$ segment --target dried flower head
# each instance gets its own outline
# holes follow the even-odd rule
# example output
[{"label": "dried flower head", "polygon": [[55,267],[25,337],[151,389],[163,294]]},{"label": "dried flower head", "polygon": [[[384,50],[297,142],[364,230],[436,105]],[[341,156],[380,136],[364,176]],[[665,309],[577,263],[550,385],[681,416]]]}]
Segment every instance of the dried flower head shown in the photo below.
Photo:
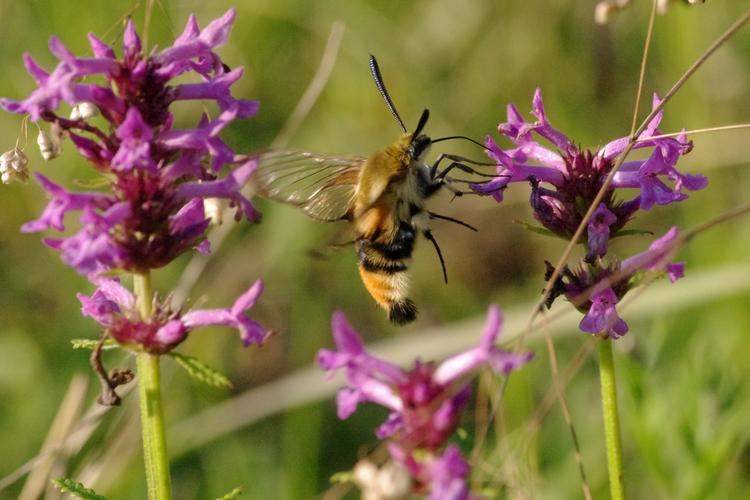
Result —
[{"label": "dried flower head", "polygon": [[28,167],[28,159],[24,152],[20,149],[16,147],[0,155],[0,181],[5,184],[13,182],[26,182],[29,176]]}]

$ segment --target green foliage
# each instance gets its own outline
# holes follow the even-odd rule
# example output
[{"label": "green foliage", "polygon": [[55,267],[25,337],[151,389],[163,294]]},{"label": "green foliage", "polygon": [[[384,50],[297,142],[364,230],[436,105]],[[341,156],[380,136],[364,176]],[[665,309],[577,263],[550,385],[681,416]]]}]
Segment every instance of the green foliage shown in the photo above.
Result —
[{"label": "green foliage", "polygon": [[513,222],[521,227],[526,230],[530,232],[549,237],[561,238],[548,229],[541,226],[534,225],[523,221],[515,220]]},{"label": "green foliage", "polygon": [[[71,339],[70,342],[73,349],[83,349],[94,350],[99,343],[99,340],[89,339]],[[102,350],[110,350],[119,348],[119,345],[113,340],[108,338],[104,342],[102,346]]]},{"label": "green foliage", "polygon": [[237,487],[225,495],[222,496],[217,498],[216,500],[232,500],[239,497],[243,492],[243,488],[241,487]]},{"label": "green foliage", "polygon": [[342,472],[337,472],[333,474],[330,478],[330,482],[333,484],[340,484],[351,483],[354,479],[354,475],[352,471],[340,471]]},{"label": "green foliage", "polygon": [[202,382],[214,387],[221,388],[231,388],[234,386],[227,377],[214,369],[209,367],[194,357],[187,356],[173,351],[168,353],[190,376]]},{"label": "green foliage", "polygon": [[93,489],[87,488],[84,485],[69,478],[60,478],[52,481],[59,490],[64,493],[68,493],[84,500],[106,500],[105,496],[97,494]]}]

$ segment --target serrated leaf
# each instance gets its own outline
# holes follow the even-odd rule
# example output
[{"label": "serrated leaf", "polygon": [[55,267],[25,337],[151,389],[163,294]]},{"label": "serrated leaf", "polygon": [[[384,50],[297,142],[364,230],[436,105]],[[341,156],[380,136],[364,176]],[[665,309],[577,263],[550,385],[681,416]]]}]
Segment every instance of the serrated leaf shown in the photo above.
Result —
[{"label": "serrated leaf", "polygon": [[[73,349],[87,349],[91,350],[95,349],[99,342],[99,340],[91,339],[73,339],[70,341]],[[106,339],[102,347],[103,350],[109,350],[119,348],[119,345],[115,341],[111,339]]]},{"label": "serrated leaf", "polygon": [[610,238],[614,239],[621,236],[640,235],[638,236],[646,235],[651,236],[654,234],[652,231],[634,228],[635,229],[630,229],[618,231],[615,235]]},{"label": "serrated leaf", "polygon": [[53,483],[62,493],[68,493],[76,497],[86,500],[106,500],[105,496],[97,494],[93,489],[87,488],[84,485],[69,478],[53,479]]},{"label": "serrated leaf", "polygon": [[189,375],[209,385],[220,388],[232,388],[233,384],[226,376],[204,364],[196,358],[180,354],[176,352],[167,353],[183,368],[187,371]]},{"label": "serrated leaf", "polygon": [[521,221],[517,220],[513,220],[513,223],[520,225],[523,228],[529,231],[546,236],[554,237],[558,238],[559,236],[555,234],[551,231],[543,227],[534,225]]},{"label": "serrated leaf", "polygon": [[241,495],[243,491],[242,487],[237,487],[225,495],[217,498],[216,500],[232,500],[236,498]]},{"label": "serrated leaf", "polygon": [[330,478],[330,482],[334,484],[343,484],[353,482],[354,479],[354,475],[352,471],[344,471],[338,472],[333,474]]}]

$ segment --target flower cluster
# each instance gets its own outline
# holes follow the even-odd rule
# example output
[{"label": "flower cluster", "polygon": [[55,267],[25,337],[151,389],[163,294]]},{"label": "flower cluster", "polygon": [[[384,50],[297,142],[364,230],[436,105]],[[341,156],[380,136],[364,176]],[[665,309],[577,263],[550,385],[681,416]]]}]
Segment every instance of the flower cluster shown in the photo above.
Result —
[{"label": "flower cluster", "polygon": [[[627,234],[625,227],[639,209],[647,211],[657,205],[665,205],[687,199],[687,192],[702,189],[709,183],[705,176],[680,173],[676,168],[679,158],[693,149],[684,132],[678,138],[660,137],[659,127],[663,114],[660,110],[647,125],[635,144],[634,149],[649,149],[650,153],[646,159],[623,162],[587,224],[582,243],[586,246],[586,256],[578,272],[563,270],[564,280],[555,284],[548,306],[557,295],[573,296],[588,291],[590,299],[577,305],[586,315],[580,325],[582,331],[593,333],[605,333],[615,338],[627,332],[627,325],[615,314],[614,305],[632,286],[632,277],[640,270],[629,259],[620,263],[605,265],[601,260],[609,252],[609,241],[618,235]],[[507,121],[498,125],[498,131],[514,143],[515,147],[503,150],[490,136],[485,140],[489,155],[497,164],[498,177],[490,182],[471,186],[479,194],[491,194],[499,203],[503,198],[503,192],[512,182],[528,182],[531,187],[530,203],[536,220],[549,232],[566,239],[571,239],[614,167],[616,158],[628,148],[629,138],[624,137],[610,142],[596,152],[582,149],[564,134],[553,127],[547,117],[540,90],[533,96],[532,113],[537,120],[527,123],[513,103],[507,106]],[[651,246],[661,247],[676,237],[675,229]],[[624,188],[638,191],[630,200],[617,198]],[[656,94],[653,99],[654,110],[662,102]],[[660,271],[668,264],[660,261]],[[539,141],[537,137],[545,140],[551,147]],[[608,284],[614,274],[618,279]]]},{"label": "flower cluster", "polygon": [[260,325],[244,313],[253,306],[263,290],[263,282],[258,280],[236,300],[233,307],[224,309],[194,310],[183,314],[179,311],[172,311],[167,302],[160,302],[154,299],[153,309],[154,313],[147,319],[142,319],[136,307],[136,297],[115,279],[102,277],[92,277],[92,281],[97,285],[96,291],[89,297],[83,294],[78,294],[84,316],[89,316],[103,326],[108,334],[120,344],[155,354],[164,354],[181,343],[193,328],[209,326],[228,326],[238,330],[244,345],[261,345],[272,333],[264,330]]},{"label": "flower cluster", "polygon": [[[40,67],[29,54],[23,56],[26,67],[38,86],[24,101],[0,99],[0,106],[10,112],[28,114],[32,120],[50,122],[57,139],[68,136],[81,155],[102,174],[109,187],[108,192],[70,192],[40,174],[35,176],[51,198],[41,217],[24,225],[21,231],[65,230],[63,219],[68,212],[80,212],[81,230],[70,236],[45,240],[46,244],[60,252],[64,262],[84,274],[103,269],[143,272],[164,266],[184,251],[194,248],[205,253],[210,250],[203,236],[209,223],[203,201],[212,198],[223,198],[238,209],[238,215],[255,222],[260,215],[239,191],[257,166],[253,160],[238,156],[220,139],[219,133],[234,120],[253,116],[258,108],[257,101],[235,99],[229,89],[243,74],[242,68],[229,69],[214,51],[226,41],[235,17],[235,10],[230,10],[201,30],[192,15],[185,29],[171,47],[146,55],[131,20],[124,31],[122,57],[117,58],[113,49],[90,33],[89,38],[93,57],[80,57],[73,54],[55,37],[50,38],[49,49],[60,61],[51,72]],[[175,129],[171,104],[182,100],[213,100],[221,111],[213,120],[204,115],[194,129]],[[64,101],[73,108],[68,119],[57,112]],[[170,83],[179,76],[183,82],[191,73],[201,80],[195,83]]]},{"label": "flower cluster", "polygon": [[408,371],[372,355],[365,350],[361,339],[348,323],[342,312],[335,313],[332,320],[333,335],[337,351],[321,350],[318,356],[318,364],[331,374],[341,368],[346,370],[347,387],[340,391],[337,398],[338,416],[343,420],[352,414],[360,402],[374,402],[391,410],[388,419],[375,431],[379,439],[390,438],[389,449],[392,459],[406,467],[412,476],[414,492],[428,493],[431,499],[468,499],[468,488],[465,480],[470,469],[456,446],[444,446],[459,424],[463,411],[469,401],[471,389],[470,380],[480,368],[487,366],[496,372],[507,374],[531,360],[531,353],[516,355],[499,349],[495,344],[500,333],[501,317],[499,309],[493,306],[489,310],[487,324],[478,346],[438,363],[417,361],[413,369]]}]

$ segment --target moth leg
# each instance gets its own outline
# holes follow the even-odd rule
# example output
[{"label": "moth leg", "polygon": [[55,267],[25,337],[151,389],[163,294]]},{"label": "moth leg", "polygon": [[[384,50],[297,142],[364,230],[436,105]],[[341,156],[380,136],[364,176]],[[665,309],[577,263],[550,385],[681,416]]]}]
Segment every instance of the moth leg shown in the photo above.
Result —
[{"label": "moth leg", "polygon": [[431,219],[437,219],[449,221],[465,227],[473,231],[478,232],[478,229],[463,221],[447,216],[428,211],[428,213]]}]

